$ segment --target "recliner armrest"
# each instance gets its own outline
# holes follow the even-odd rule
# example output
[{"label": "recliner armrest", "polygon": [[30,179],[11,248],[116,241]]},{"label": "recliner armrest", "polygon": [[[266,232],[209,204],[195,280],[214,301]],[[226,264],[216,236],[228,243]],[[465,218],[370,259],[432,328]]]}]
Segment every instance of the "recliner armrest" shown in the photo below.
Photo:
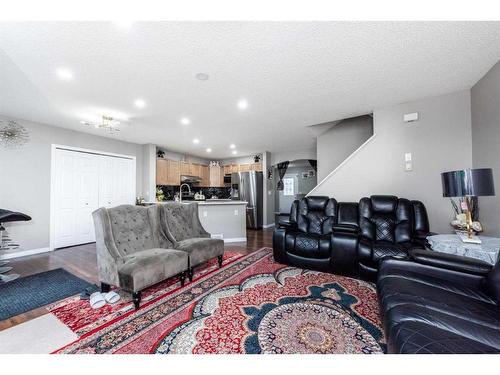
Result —
[{"label": "recliner armrest", "polygon": [[492,265],[480,260],[456,255],[436,252],[431,250],[417,249],[410,250],[410,258],[414,261],[418,263],[436,267],[443,268],[454,271],[477,275],[485,276],[492,270]]},{"label": "recliner armrest", "polygon": [[359,233],[359,227],[355,225],[347,224],[334,224],[332,227],[333,233],[338,232],[351,233],[355,234]]},{"label": "recliner armrest", "polygon": [[290,229],[292,230],[297,228],[297,224],[296,223],[289,220],[283,220],[278,222],[278,227],[281,228]]}]

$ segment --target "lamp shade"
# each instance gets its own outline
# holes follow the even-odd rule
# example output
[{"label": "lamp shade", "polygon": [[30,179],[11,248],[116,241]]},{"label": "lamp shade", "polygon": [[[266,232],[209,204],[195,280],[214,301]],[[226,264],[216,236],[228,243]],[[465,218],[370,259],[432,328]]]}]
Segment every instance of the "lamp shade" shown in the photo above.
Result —
[{"label": "lamp shade", "polygon": [[488,168],[483,168],[481,169],[469,169],[445,172],[441,174],[443,191],[443,197],[449,197],[481,196],[491,196],[495,195],[493,176],[492,169]]}]

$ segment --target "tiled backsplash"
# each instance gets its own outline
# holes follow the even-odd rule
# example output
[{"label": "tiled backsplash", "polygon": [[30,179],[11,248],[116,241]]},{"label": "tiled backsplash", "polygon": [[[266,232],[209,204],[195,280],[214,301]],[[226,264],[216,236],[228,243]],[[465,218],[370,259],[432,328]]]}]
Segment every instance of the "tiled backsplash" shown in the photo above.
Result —
[{"label": "tiled backsplash", "polygon": [[[196,187],[190,186],[193,193],[201,192],[205,195],[206,199],[210,199],[214,196],[220,199],[230,199],[230,187]],[[174,195],[179,192],[179,186],[168,186],[162,185],[164,186],[156,186],[162,189],[164,193],[166,200],[170,200],[174,199]],[[185,187],[183,190],[184,191],[188,190]]]}]

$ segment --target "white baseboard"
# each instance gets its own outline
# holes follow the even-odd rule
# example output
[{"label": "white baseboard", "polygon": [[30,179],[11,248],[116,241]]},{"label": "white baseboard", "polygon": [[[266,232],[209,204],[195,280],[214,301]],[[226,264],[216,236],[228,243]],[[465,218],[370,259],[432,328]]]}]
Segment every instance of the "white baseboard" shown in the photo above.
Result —
[{"label": "white baseboard", "polygon": [[12,259],[32,255],[48,252],[50,252],[50,248],[49,247],[45,247],[45,248],[32,249],[28,250],[23,250],[11,252],[7,252],[3,254],[0,254],[0,259],[4,260],[8,259]]},{"label": "white baseboard", "polygon": [[239,242],[247,242],[247,238],[245,237],[241,237],[243,238],[224,238],[224,242],[226,243]]},{"label": "white baseboard", "polygon": [[275,223],[270,223],[272,224],[263,225],[263,228],[266,229],[272,227],[276,226],[275,225]]}]

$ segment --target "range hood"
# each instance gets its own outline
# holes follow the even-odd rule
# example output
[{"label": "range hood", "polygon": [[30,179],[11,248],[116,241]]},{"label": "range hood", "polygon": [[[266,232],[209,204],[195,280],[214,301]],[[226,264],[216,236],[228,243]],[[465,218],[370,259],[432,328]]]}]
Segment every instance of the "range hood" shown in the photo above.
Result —
[{"label": "range hood", "polygon": [[198,176],[181,175],[180,179],[181,183],[190,183],[195,184],[201,182],[201,178]]}]

